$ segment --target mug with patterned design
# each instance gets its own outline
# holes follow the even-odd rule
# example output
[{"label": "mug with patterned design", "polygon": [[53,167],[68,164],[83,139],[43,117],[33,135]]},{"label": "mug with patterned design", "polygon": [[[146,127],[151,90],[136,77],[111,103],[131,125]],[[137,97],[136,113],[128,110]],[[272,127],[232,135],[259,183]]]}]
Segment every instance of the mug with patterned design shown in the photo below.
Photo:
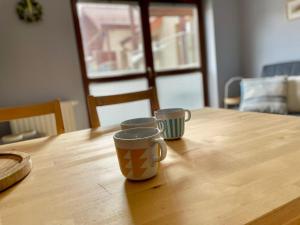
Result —
[{"label": "mug with patterned design", "polygon": [[[131,128],[133,129],[128,129],[117,132],[114,136],[114,140],[117,153],[118,157],[119,164],[122,174],[127,178],[131,180],[145,180],[153,177],[158,173],[159,162],[166,158],[167,153],[167,149],[166,144],[161,136],[161,131],[156,128]],[[159,149],[157,146],[158,144],[160,147]]]},{"label": "mug with patterned design", "polygon": [[172,108],[168,109],[162,109],[155,112],[156,119],[159,121],[158,125],[160,129],[164,128],[164,132],[162,134],[163,138],[167,140],[175,140],[181,138],[184,134],[185,126],[185,122],[189,121],[191,118],[191,112],[188,110],[180,108]]}]

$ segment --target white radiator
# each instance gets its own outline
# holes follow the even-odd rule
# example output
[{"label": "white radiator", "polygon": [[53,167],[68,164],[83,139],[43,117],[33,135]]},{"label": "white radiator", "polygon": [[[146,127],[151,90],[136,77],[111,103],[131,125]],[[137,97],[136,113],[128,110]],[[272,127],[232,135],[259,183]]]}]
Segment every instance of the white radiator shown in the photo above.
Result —
[{"label": "white radiator", "polygon": [[[39,134],[47,136],[55,135],[57,134],[56,129],[55,118],[54,114],[48,114],[50,115],[45,115],[26,118],[19,119],[10,121],[10,126],[12,133],[12,134],[16,134],[30,130],[36,130]],[[64,101],[62,102],[61,103],[61,107],[64,124],[65,130],[65,132],[69,132],[74,131],[76,130],[75,107],[78,103],[79,102],[73,101]]]}]

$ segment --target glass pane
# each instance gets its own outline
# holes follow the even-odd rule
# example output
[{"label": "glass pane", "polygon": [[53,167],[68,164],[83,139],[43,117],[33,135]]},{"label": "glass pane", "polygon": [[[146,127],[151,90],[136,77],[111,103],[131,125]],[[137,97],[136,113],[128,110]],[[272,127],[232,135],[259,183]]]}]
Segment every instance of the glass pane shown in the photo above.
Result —
[{"label": "glass pane", "polygon": [[199,66],[199,50],[198,23],[197,8],[192,5],[169,5],[155,4],[150,6],[150,19],[152,42],[152,46],[154,58],[155,69],[159,71],[170,69],[180,69]]},{"label": "glass pane", "polygon": [[168,76],[158,77],[156,80],[158,95],[160,106],[160,108],[177,108],[175,107],[190,109],[198,109],[204,107],[203,86],[202,75],[199,75],[199,73],[191,73],[193,74],[188,74],[172,76]]},{"label": "glass pane", "polygon": [[143,43],[142,32],[140,21],[140,10],[138,6],[133,4],[88,3],[81,2],[77,3],[77,8],[80,24],[82,38],[84,50],[84,54],[88,77],[93,78],[106,76],[105,77],[117,75],[144,72],[145,70]]},{"label": "glass pane", "polygon": [[[150,104],[149,100],[144,100],[130,103],[119,104],[115,105],[98,107],[97,109],[101,124],[101,126],[106,126],[115,125],[125,120],[140,117],[147,117],[151,116]],[[91,95],[100,96],[118,94],[145,90],[148,88],[147,79],[140,79],[136,80],[132,80],[115,82],[99,84],[90,84],[90,91]]]}]

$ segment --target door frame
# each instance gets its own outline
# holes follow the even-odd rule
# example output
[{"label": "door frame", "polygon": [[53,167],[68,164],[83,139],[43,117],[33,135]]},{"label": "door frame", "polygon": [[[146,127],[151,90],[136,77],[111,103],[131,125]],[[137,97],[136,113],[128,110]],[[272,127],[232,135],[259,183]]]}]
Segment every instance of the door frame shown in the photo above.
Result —
[{"label": "door frame", "polygon": [[[149,9],[150,3],[170,3],[170,0],[131,0],[129,1],[138,3],[141,13],[141,23],[143,34],[143,39],[145,58],[145,65],[146,73],[137,73],[111,77],[91,78],[88,77],[84,56],[84,52],[79,19],[76,7],[77,0],[70,0],[73,18],[75,33],[80,64],[81,72],[85,95],[87,97],[89,94],[89,85],[92,83],[102,83],[116,81],[129,80],[143,78],[147,78],[149,87],[156,87],[155,78],[161,76],[170,76],[186,74],[196,72],[202,73],[204,100],[205,107],[209,105],[208,90],[207,61],[205,31],[205,20],[203,8],[203,0],[173,0],[172,3],[181,4],[194,4],[197,8],[198,21],[199,53],[200,66],[183,69],[174,69],[154,72],[154,67],[152,45],[147,43],[151,43],[151,32],[149,20]],[[128,2],[128,0],[116,0],[116,2]],[[146,70],[150,67],[151,72]]]}]

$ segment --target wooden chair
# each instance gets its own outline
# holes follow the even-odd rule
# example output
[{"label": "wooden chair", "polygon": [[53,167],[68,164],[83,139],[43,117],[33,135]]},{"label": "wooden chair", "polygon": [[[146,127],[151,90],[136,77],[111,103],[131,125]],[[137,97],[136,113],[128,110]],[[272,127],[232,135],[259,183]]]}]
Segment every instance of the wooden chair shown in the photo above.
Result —
[{"label": "wooden chair", "polygon": [[148,90],[137,92],[121,94],[108,96],[100,96],[96,97],[92,96],[88,96],[87,100],[88,102],[88,111],[89,111],[91,127],[94,128],[100,127],[100,123],[98,115],[96,108],[99,106],[111,105],[123,103],[136,101],[148,99],[150,100],[151,110],[152,114],[154,114],[154,111],[158,110],[159,106],[156,91],[154,88],[149,88]]},{"label": "wooden chair", "polygon": [[29,117],[44,115],[50,114],[54,113],[55,117],[56,124],[57,134],[61,134],[64,133],[64,127],[61,109],[59,100],[55,100],[50,102],[28,106],[15,107],[11,108],[0,108],[0,122]]}]

